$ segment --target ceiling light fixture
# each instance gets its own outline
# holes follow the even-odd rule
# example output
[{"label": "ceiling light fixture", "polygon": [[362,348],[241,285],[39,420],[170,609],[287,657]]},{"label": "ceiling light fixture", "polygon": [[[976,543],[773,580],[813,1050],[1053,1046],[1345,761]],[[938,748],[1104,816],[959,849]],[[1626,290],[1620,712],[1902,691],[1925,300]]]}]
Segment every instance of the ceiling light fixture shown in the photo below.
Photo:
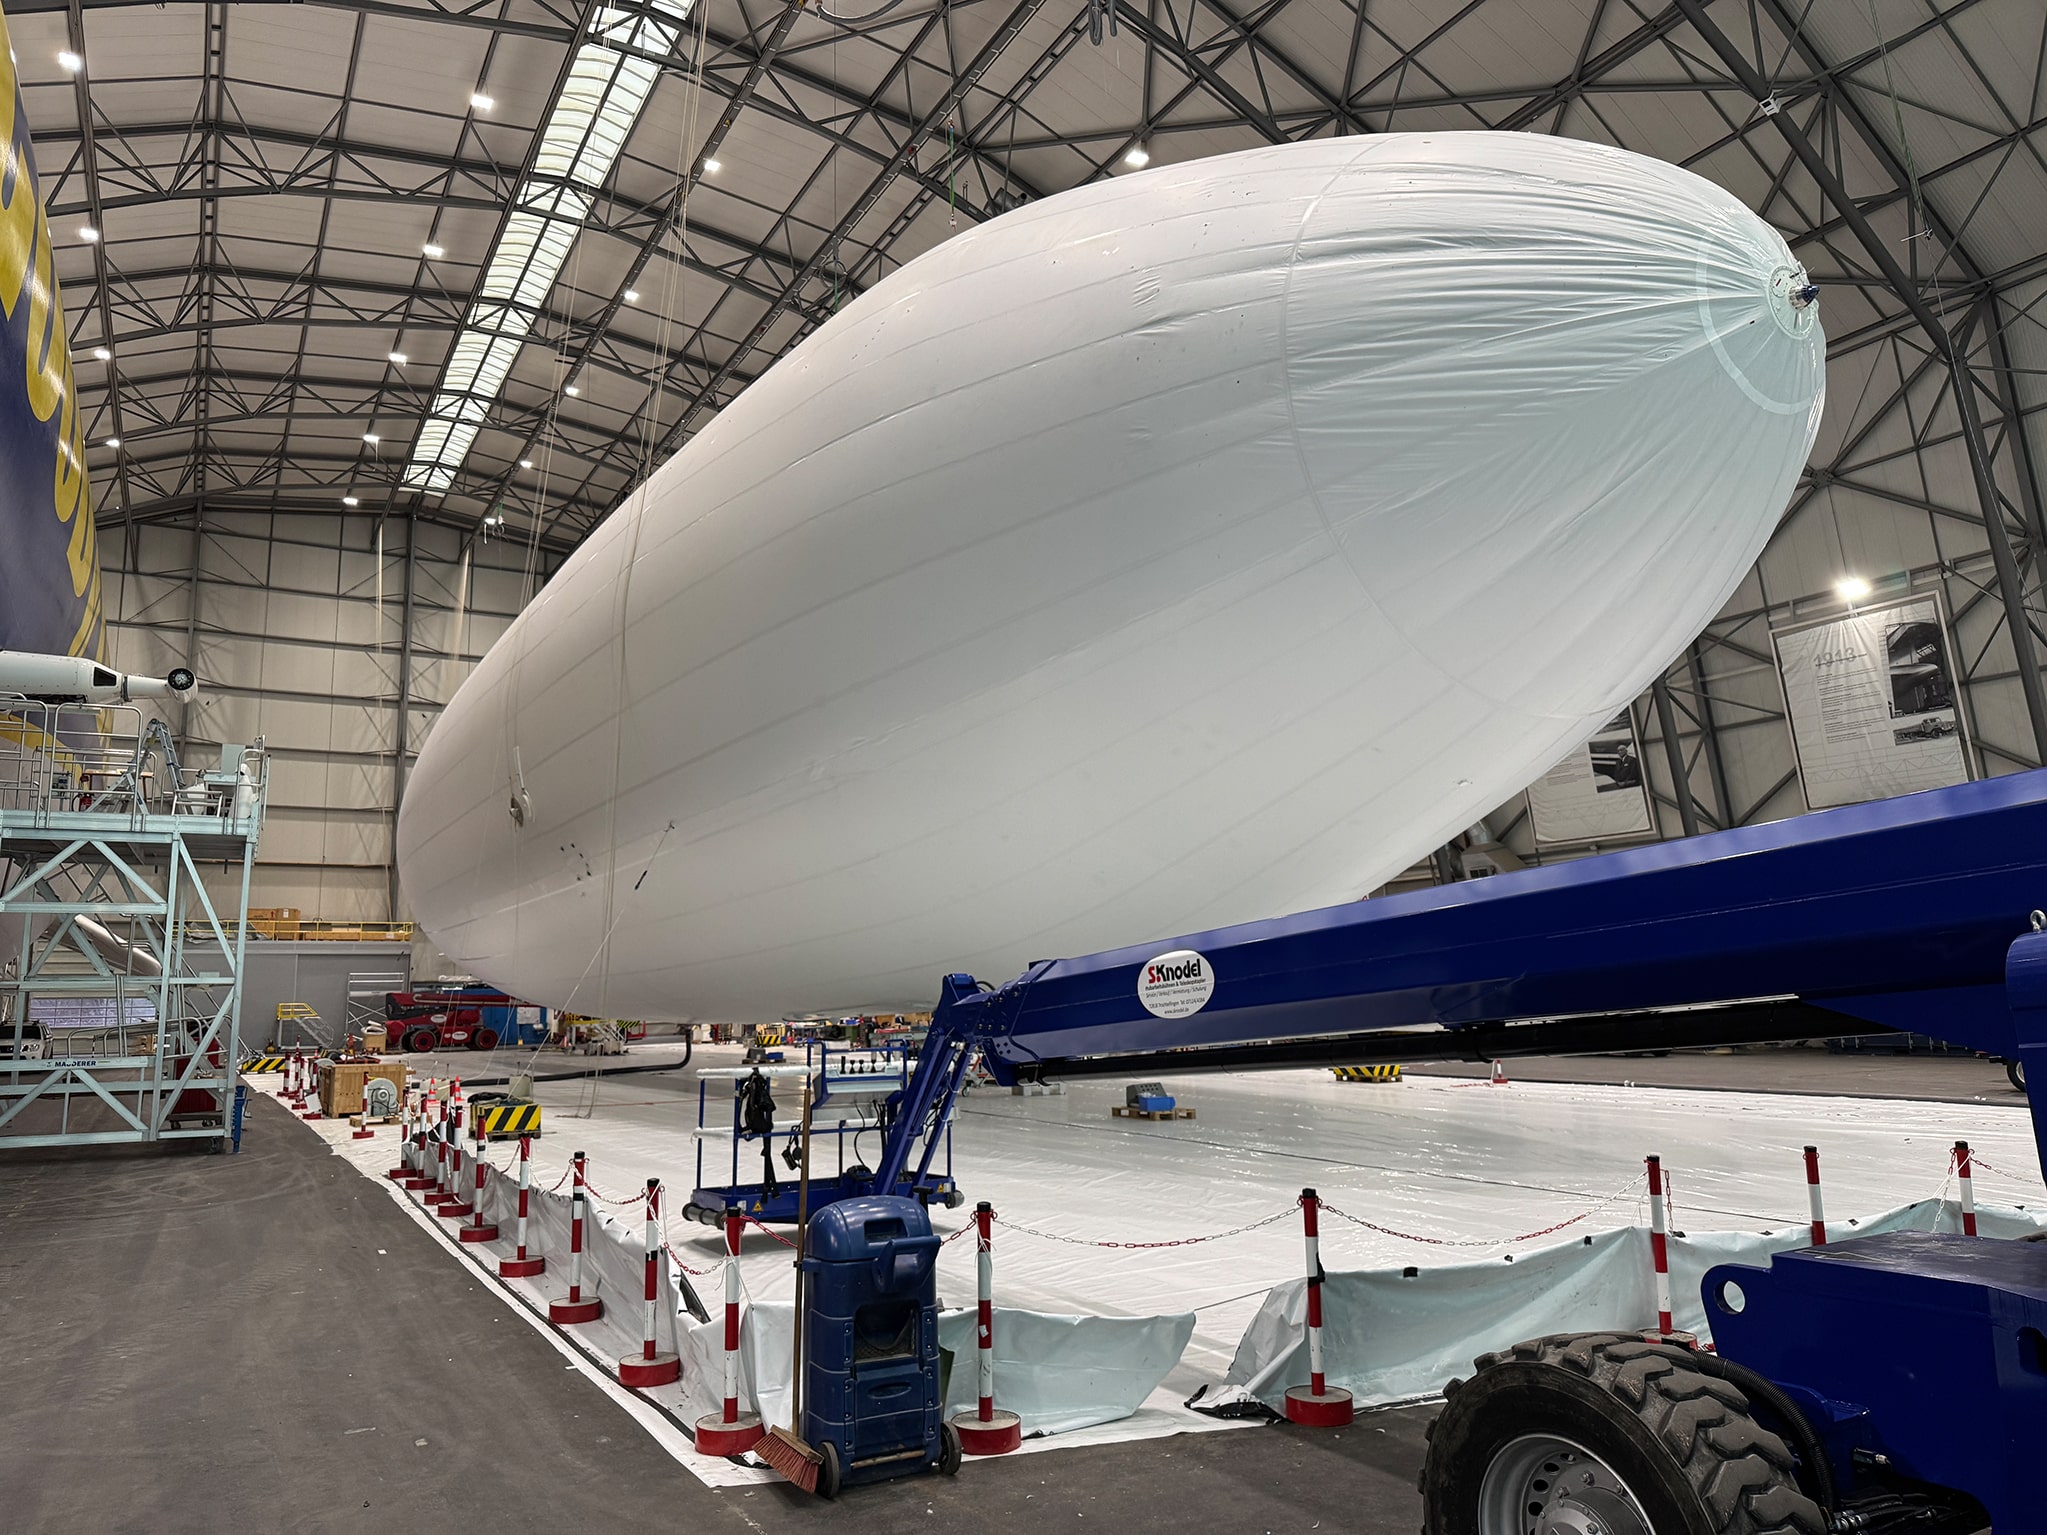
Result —
[{"label": "ceiling light fixture", "polygon": [[534,466],[534,461],[529,459],[523,459],[519,461],[519,467],[523,470],[531,470]]},{"label": "ceiling light fixture", "polygon": [[70,50],[62,50],[57,55],[57,62],[67,73],[76,74],[82,70],[84,62],[80,55]]},{"label": "ceiling light fixture", "polygon": [[1835,593],[1845,601],[1853,603],[1869,596],[1872,590],[1871,583],[1865,578],[1850,575],[1840,578],[1835,584]]},{"label": "ceiling light fixture", "polygon": [[119,449],[121,445],[121,439],[118,437],[111,437],[106,439],[105,446],[111,449]]},{"label": "ceiling light fixture", "polygon": [[569,397],[578,397],[581,391],[578,385],[567,385],[565,392]]},{"label": "ceiling light fixture", "polygon": [[638,304],[640,296],[636,290],[630,289],[626,289],[623,295],[624,301],[628,304]]},{"label": "ceiling light fixture", "polygon": [[97,242],[100,238],[100,231],[94,226],[89,224],[80,226],[78,233],[80,238],[88,243]]},{"label": "ceiling light fixture", "polygon": [[487,514],[483,520],[484,527],[493,527],[498,525],[503,521],[502,517],[496,514]]},{"label": "ceiling light fixture", "polygon": [[393,351],[388,354],[388,359],[391,364],[404,367],[408,361],[407,355],[401,352]]},{"label": "ceiling light fixture", "polygon": [[445,256],[445,249],[440,245],[430,242],[422,245],[422,252],[429,259],[438,260]]},{"label": "ceiling light fixture", "polygon": [[468,101],[471,109],[478,112],[487,113],[493,109],[495,104],[494,99],[489,95],[478,92],[472,94]]},{"label": "ceiling light fixture", "polygon": [[713,157],[704,161],[704,170],[707,175],[717,175],[721,169],[721,162]]},{"label": "ceiling light fixture", "polygon": [[374,445],[380,443],[380,438],[377,434],[371,433],[364,433],[362,439],[366,444]]},{"label": "ceiling light fixture", "polygon": [[96,359],[104,362],[111,360],[113,355],[108,348],[101,346],[94,349],[93,355]]},{"label": "ceiling light fixture", "polygon": [[584,223],[661,75],[659,60],[675,54],[695,0],[653,0],[641,10],[600,2],[541,130],[529,177],[514,192],[511,211],[483,266],[482,276],[446,359],[429,412],[414,441],[402,484],[430,493],[449,490],[536,323]]},{"label": "ceiling light fixture", "polygon": [[1124,163],[1133,168],[1142,168],[1148,164],[1151,157],[1146,145],[1141,141],[1131,147],[1124,157]]},{"label": "ceiling light fixture", "polygon": [[344,506],[351,507],[355,507],[359,505],[359,498],[353,495],[346,495],[341,498]]}]

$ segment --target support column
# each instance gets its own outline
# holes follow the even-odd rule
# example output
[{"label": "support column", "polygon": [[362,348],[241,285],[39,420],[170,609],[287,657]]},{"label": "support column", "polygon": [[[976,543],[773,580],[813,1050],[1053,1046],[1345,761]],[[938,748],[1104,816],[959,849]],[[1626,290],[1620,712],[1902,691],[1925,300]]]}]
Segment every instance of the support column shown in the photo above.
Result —
[{"label": "support column", "polygon": [[1675,711],[1665,676],[1658,675],[1651,689],[1668,768],[1671,773],[1673,796],[1678,809],[1683,834],[1687,837],[1698,836],[1700,829],[1696,805],[1691,792],[1690,777],[1684,758]]}]

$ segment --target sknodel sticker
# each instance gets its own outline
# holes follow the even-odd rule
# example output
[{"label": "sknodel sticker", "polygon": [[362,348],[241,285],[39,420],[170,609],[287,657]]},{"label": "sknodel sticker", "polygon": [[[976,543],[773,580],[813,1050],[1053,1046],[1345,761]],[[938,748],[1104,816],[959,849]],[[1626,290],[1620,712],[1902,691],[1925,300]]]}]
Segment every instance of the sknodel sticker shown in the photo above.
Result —
[{"label": "sknodel sticker", "polygon": [[1140,968],[1137,986],[1138,998],[1147,1011],[1160,1018],[1175,1019],[1190,1016],[1203,1008],[1214,995],[1215,974],[1203,955],[1191,950],[1178,950],[1159,955]]}]

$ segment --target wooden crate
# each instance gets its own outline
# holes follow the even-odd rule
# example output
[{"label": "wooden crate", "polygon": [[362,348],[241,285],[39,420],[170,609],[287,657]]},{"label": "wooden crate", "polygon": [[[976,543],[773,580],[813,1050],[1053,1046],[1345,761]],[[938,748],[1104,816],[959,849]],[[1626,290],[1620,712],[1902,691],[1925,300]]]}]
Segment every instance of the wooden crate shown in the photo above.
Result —
[{"label": "wooden crate", "polygon": [[318,1096],[322,1113],[331,1117],[344,1117],[360,1113],[363,1107],[363,1083],[366,1078],[374,1076],[384,1077],[396,1085],[402,1103],[407,1077],[407,1066],[402,1062],[338,1062],[323,1060],[318,1065]]},{"label": "wooden crate", "polygon": [[1179,1120],[1191,1120],[1195,1118],[1195,1110],[1187,1107],[1176,1107],[1170,1110],[1149,1111],[1139,1109],[1133,1106],[1114,1105],[1111,1113],[1115,1116],[1156,1121]]}]

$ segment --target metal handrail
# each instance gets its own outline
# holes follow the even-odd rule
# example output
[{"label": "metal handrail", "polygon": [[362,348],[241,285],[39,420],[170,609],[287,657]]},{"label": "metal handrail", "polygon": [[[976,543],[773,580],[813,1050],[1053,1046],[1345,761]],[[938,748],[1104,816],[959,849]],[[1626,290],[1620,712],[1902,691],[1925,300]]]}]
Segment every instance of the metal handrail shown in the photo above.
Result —
[{"label": "metal handrail", "polygon": [[[232,769],[153,768],[152,723],[134,703],[91,706],[52,703],[0,691],[0,810],[43,815],[81,813],[129,817],[169,816],[213,821],[224,831],[248,831],[259,825],[267,790],[268,755],[260,741],[243,749]],[[165,741],[169,733],[156,724],[156,741]]]}]

